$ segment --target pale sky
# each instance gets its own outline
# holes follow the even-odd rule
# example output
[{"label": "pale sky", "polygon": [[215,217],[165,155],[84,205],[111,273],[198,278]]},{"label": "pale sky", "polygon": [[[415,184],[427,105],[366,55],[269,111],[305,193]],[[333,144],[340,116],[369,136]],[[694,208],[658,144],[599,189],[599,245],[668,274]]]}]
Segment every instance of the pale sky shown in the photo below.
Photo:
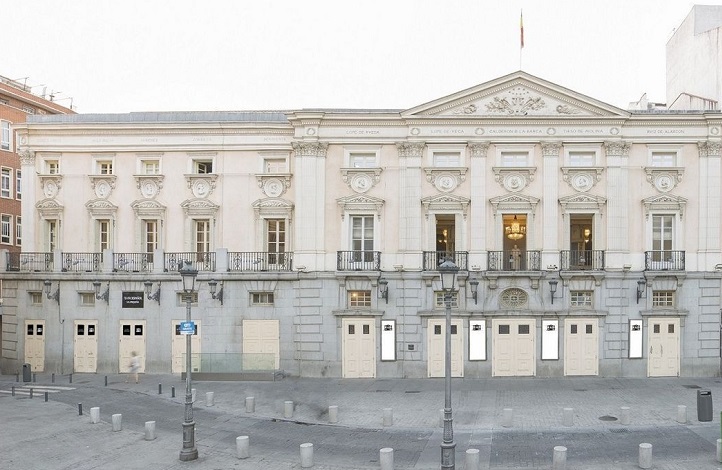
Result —
[{"label": "pale sky", "polygon": [[[695,3],[681,0],[257,0],[0,0],[2,52],[0,59],[0,75],[28,83],[36,94],[55,92],[57,102],[83,113],[190,110],[278,110],[308,108],[338,108],[407,109],[520,69],[520,12],[523,8],[525,44],[521,57],[521,70],[624,109],[646,92],[650,101],[665,102],[665,48],[668,40]],[[722,4],[722,0],[703,0],[702,4]]]}]

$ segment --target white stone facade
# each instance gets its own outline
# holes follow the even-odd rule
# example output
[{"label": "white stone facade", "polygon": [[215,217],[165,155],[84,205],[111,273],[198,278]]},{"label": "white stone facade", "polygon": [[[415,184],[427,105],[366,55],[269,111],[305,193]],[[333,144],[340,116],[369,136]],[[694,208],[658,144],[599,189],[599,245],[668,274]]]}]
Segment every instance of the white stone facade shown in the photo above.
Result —
[{"label": "white stone facade", "polygon": [[[277,369],[299,376],[364,377],[424,377],[437,375],[437,338],[445,312],[437,266],[449,255],[460,268],[452,306],[456,375],[475,377],[514,375],[560,376],[718,375],[720,356],[722,165],[720,158],[722,116],[718,113],[630,113],[520,71],[407,110],[304,110],[280,112],[146,113],[36,117],[18,131],[23,167],[24,183],[22,256],[9,258],[3,278],[2,371],[9,374],[28,361],[31,325],[42,320],[43,360],[32,363],[36,370],[69,373],[82,362],[73,342],[85,321],[96,329],[96,372],[123,371],[125,332],[142,332],[144,371],[171,372],[174,359],[174,325],[185,317],[176,262],[187,259],[199,270],[200,291],[192,315],[200,325],[198,347],[205,358],[223,357],[239,366],[255,351],[275,355]],[[215,279],[222,294],[213,298],[206,280]],[[43,292],[45,280],[61,299],[58,303]],[[131,298],[143,292],[141,308]]]}]

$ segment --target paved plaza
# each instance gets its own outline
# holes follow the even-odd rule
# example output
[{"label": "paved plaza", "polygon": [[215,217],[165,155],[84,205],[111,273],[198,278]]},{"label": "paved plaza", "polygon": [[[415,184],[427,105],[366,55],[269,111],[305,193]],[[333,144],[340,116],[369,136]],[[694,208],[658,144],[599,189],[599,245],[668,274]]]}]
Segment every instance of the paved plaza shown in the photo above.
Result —
[{"label": "paved plaza", "polygon": [[[0,469],[300,469],[299,445],[313,442],[315,469],[379,469],[379,449],[393,447],[395,469],[439,469],[441,435],[440,412],[444,402],[444,379],[386,379],[364,380],[282,378],[276,381],[232,382],[194,382],[197,461],[179,462],[185,383],[176,375],[143,375],[140,384],[126,383],[123,375],[105,375],[75,374],[72,378],[39,373],[32,383],[16,382],[16,375],[0,377]],[[720,436],[722,380],[713,378],[627,379],[611,378],[498,378],[490,379],[453,379],[452,398],[457,469],[465,470],[466,449],[479,449],[480,469],[552,468],[553,447],[567,447],[567,469],[637,469],[639,443],[653,444],[653,469],[722,469],[716,458],[716,441]],[[713,407],[712,421],[697,421],[697,391],[711,390]],[[251,457],[239,460],[236,454],[236,436],[249,435]],[[145,421],[156,421],[156,440],[145,440]],[[112,431],[111,415],[122,413],[122,431]],[[100,407],[100,424],[90,424],[90,407]],[[383,426],[384,407],[393,409],[393,425]],[[338,423],[328,423],[330,405],[338,406]],[[621,424],[621,407],[629,407],[629,424]],[[293,416],[285,417],[286,401],[294,401]],[[246,397],[254,397],[255,411],[247,412]],[[680,406],[686,406],[687,422],[679,423]],[[564,420],[564,408],[572,408],[572,424]],[[208,400],[207,392],[214,392],[212,405]]]}]

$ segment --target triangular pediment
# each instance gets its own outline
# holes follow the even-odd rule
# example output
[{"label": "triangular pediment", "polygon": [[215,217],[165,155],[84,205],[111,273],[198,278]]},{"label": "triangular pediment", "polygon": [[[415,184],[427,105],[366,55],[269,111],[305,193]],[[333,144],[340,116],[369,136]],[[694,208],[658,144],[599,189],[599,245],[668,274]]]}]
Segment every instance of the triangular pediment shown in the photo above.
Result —
[{"label": "triangular pediment", "polygon": [[629,113],[621,109],[521,71],[513,73],[412,108],[402,113],[405,118],[436,116],[440,117],[479,118],[551,117],[558,118],[621,117],[628,117]]},{"label": "triangular pediment", "polygon": [[461,211],[465,219],[468,212],[468,207],[470,203],[470,199],[464,197],[451,194],[440,194],[437,195],[426,197],[421,200],[424,211],[427,218],[430,211],[442,211],[446,212],[451,211]]},{"label": "triangular pediment", "polygon": [[580,194],[576,194],[559,198],[559,202],[564,212],[572,210],[578,211],[578,210],[601,211],[606,204],[607,200],[603,197],[585,193]]},{"label": "triangular pediment", "polygon": [[679,214],[680,218],[684,217],[684,213],[688,199],[682,197],[669,194],[660,195],[649,197],[642,200],[645,212],[645,215],[648,219],[651,212],[656,211],[674,212]]},{"label": "triangular pediment", "polygon": [[522,194],[515,193],[496,197],[489,199],[495,214],[499,211],[507,211],[512,210],[527,211],[534,213],[540,199]]}]

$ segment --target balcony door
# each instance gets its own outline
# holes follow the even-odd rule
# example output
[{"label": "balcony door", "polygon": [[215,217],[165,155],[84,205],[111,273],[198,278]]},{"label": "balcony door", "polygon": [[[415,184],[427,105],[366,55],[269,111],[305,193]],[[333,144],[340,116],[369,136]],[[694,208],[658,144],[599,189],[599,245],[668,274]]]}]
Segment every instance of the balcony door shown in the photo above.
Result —
[{"label": "balcony door", "polygon": [[570,228],[569,232],[570,236],[569,245],[570,252],[569,257],[569,269],[587,269],[592,266],[593,258],[593,214],[570,214]]},{"label": "balcony door", "polygon": [[455,216],[452,214],[437,214],[435,217],[435,240],[436,262],[437,266],[443,262],[448,256],[453,256],[453,254],[456,250],[456,233]]},{"label": "balcony door", "polygon": [[513,213],[503,215],[503,261],[505,270],[515,271],[527,269],[526,251],[527,251],[526,237],[527,231],[527,214],[517,214]]}]

